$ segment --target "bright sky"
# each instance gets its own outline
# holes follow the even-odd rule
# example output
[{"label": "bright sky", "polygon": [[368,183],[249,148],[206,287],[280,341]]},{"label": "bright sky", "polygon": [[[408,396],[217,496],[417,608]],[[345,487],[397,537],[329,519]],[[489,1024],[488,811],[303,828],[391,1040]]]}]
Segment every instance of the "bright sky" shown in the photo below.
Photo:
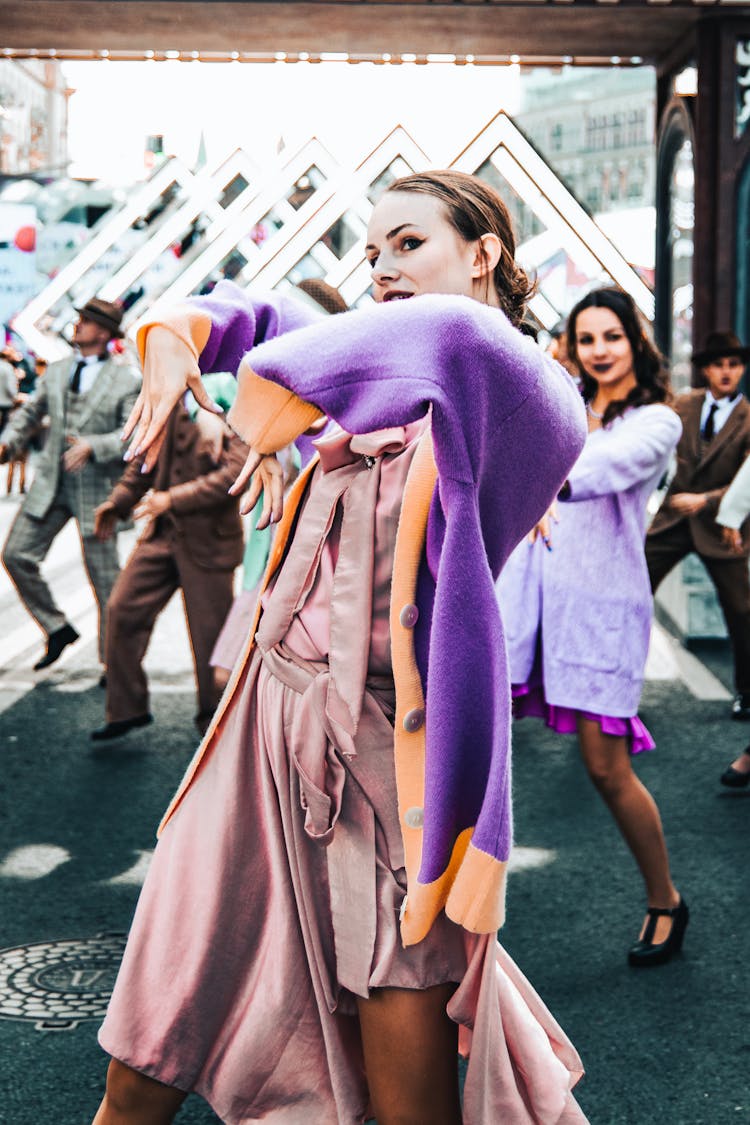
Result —
[{"label": "bright sky", "polygon": [[70,99],[69,147],[72,160],[71,175],[98,178],[125,184],[143,176],[145,136],[164,133],[166,151],[194,165],[201,133],[205,136],[209,166],[213,166],[239,146],[262,160],[273,157],[280,136],[292,151],[315,134],[337,158],[364,157],[397,123],[404,126],[438,166],[446,163],[501,109],[516,113],[518,97],[518,68],[430,64],[422,66],[331,63],[268,64],[179,62],[64,62],[66,81],[76,92]]}]

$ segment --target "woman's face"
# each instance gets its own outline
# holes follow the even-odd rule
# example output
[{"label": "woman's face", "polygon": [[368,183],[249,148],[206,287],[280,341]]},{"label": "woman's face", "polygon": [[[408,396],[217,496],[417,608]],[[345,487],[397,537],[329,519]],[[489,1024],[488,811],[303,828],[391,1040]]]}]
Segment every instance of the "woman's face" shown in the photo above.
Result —
[{"label": "woman's face", "polygon": [[376,302],[405,299],[418,295],[439,293],[471,296],[482,299],[487,285],[478,251],[481,243],[467,243],[452,226],[440,201],[429,194],[393,191],[385,194],[375,207],[369,224],[366,254],[372,268],[372,291]]},{"label": "woman's face", "polygon": [[615,393],[615,397],[625,396],[636,382],[632,347],[619,318],[612,310],[602,307],[588,307],[579,313],[575,326],[576,355],[586,374],[596,381],[600,388]]}]

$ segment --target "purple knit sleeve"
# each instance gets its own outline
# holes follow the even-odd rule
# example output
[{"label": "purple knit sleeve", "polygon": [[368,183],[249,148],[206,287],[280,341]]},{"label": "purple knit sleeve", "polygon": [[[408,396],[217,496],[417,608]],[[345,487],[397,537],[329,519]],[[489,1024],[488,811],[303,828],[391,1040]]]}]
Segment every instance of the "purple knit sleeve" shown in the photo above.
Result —
[{"label": "purple knit sleeve", "polygon": [[209,295],[188,298],[187,303],[211,319],[211,329],[208,341],[199,358],[201,373],[221,371],[236,373],[243,356],[255,346],[265,341],[325,319],[323,312],[319,314],[306,303],[295,300],[293,296],[273,291],[265,292],[241,288],[231,281],[222,280]]},{"label": "purple knit sleeve", "polygon": [[569,488],[561,498],[568,503],[625,491],[648,480],[664,471],[681,435],[682,426],[677,414],[666,405],[653,404],[628,411],[621,420],[605,431],[594,431],[568,477]]}]

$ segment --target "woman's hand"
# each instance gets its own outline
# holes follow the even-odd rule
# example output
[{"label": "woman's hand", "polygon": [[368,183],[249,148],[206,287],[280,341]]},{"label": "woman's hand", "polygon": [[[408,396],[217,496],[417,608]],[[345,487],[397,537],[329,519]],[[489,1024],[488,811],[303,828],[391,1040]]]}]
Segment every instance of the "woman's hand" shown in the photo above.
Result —
[{"label": "woman's hand", "polygon": [[548,551],[552,551],[552,540],[551,531],[553,523],[559,523],[556,502],[553,502],[549,509],[542,518],[527,536],[528,543],[533,545],[540,537]]},{"label": "woman's hand", "polygon": [[164,439],[165,425],[170,413],[187,389],[191,390],[199,406],[214,413],[221,413],[221,408],[210,398],[203,385],[198,364],[189,346],[167,328],[156,325],[149,330],[146,340],[142,388],[121,435],[124,441],[132,436],[132,441],[124,460],[130,460],[137,455],[144,455],[144,472],[150,471],[154,466]]},{"label": "woman's hand", "polygon": [[681,493],[676,493],[671,497],[670,506],[676,511],[684,515],[691,516],[697,514],[706,506],[708,499],[705,494]]},{"label": "woman's hand", "polygon": [[263,496],[263,505],[260,518],[256,526],[260,530],[280,520],[283,513],[284,487],[284,470],[275,455],[262,455],[251,448],[245,463],[238,477],[229,490],[230,495],[238,495],[252,477],[250,487],[240,507],[240,513],[244,515],[253,510],[262,492]]}]

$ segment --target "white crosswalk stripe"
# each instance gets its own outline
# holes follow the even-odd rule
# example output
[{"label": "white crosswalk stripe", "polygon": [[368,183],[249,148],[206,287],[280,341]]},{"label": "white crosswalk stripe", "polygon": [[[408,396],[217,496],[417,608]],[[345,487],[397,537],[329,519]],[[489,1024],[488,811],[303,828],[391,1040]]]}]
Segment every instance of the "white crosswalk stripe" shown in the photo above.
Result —
[{"label": "white crosswalk stripe", "polygon": [[546,866],[554,862],[557,858],[557,853],[553,850],[537,847],[514,846],[511,852],[508,867],[509,873],[517,873]]},{"label": "white crosswalk stripe", "polygon": [[105,881],[106,885],[115,886],[121,885],[130,886],[141,886],[143,883],[147,874],[153,852],[152,850],[141,850],[136,853],[138,857],[136,861],[131,867],[119,874]]},{"label": "white crosswalk stripe", "polygon": [[63,864],[69,861],[71,857],[67,850],[59,846],[47,844],[36,844],[19,847],[10,852],[0,864],[0,877],[24,880],[32,880],[46,877]]}]

